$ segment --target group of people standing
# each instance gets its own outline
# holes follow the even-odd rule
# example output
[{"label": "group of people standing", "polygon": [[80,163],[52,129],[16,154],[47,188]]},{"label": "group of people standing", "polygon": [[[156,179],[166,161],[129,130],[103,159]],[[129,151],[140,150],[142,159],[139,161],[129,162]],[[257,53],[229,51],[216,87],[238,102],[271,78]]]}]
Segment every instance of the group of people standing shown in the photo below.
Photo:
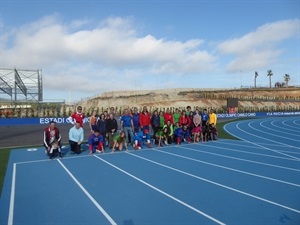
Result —
[{"label": "group of people standing", "polygon": [[[186,107],[186,110],[175,109],[173,113],[168,107],[165,111],[160,111],[154,110],[151,114],[145,105],[140,113],[136,107],[132,109],[128,108],[124,110],[121,116],[113,107],[99,115],[94,110],[88,119],[89,127],[91,133],[88,138],[89,154],[100,152],[104,153],[106,147],[110,148],[112,151],[125,149],[128,150],[128,146],[132,145],[136,150],[140,149],[144,146],[151,148],[152,144],[160,147],[173,143],[177,144],[194,142],[213,140],[217,140],[217,132],[216,127],[217,121],[217,117],[213,110],[208,113],[205,108],[201,113],[198,108],[192,112],[190,106]],[[82,107],[78,106],[76,111],[69,118],[69,122],[75,124],[69,131],[69,140],[70,150],[75,153],[80,154],[82,150],[81,145],[84,140],[84,132],[83,125],[87,118],[82,111]],[[52,160],[56,152],[62,158],[61,149],[61,136],[59,130],[55,125],[55,121],[51,121],[49,126],[44,131],[44,144],[47,153]]]}]

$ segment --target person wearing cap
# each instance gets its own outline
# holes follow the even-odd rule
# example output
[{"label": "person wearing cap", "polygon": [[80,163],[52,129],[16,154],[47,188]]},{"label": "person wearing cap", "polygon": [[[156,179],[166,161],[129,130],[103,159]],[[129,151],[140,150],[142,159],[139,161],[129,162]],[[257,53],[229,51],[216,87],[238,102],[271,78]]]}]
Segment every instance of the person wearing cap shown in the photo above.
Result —
[{"label": "person wearing cap", "polygon": [[88,139],[89,149],[89,154],[96,153],[94,152],[100,153],[104,153],[103,137],[98,129],[96,129],[95,128],[94,133],[91,134]]},{"label": "person wearing cap", "polygon": [[80,154],[82,150],[81,149],[81,144],[84,138],[84,131],[82,127],[81,126],[79,121],[77,121],[73,127],[69,130],[69,142],[71,151],[75,153]]},{"label": "person wearing cap", "polygon": [[44,129],[43,136],[43,144],[45,147],[45,153],[49,155],[49,154],[53,141],[56,140],[58,141],[59,146],[61,146],[61,137],[60,130],[56,127],[56,123],[55,121],[51,121],[48,127]]},{"label": "person wearing cap", "polygon": [[71,114],[71,115],[68,119],[70,123],[75,124],[77,122],[79,122],[81,127],[83,127],[83,123],[85,122],[85,115],[86,114],[82,113],[82,106],[78,106],[77,109],[77,111]]}]

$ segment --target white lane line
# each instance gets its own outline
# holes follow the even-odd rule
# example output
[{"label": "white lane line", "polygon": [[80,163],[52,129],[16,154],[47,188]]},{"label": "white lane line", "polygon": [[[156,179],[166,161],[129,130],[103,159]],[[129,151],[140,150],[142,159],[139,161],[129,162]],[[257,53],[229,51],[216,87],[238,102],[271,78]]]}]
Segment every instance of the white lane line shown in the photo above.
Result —
[{"label": "white lane line", "polygon": [[[280,138],[284,137],[281,135],[277,135],[271,132],[266,132],[264,131],[253,127],[252,124],[254,122],[252,122],[248,124],[248,126],[255,130],[264,134],[268,134],[267,135],[276,137]],[[300,142],[300,141],[298,141],[298,140],[294,138],[290,138],[286,136],[285,135],[284,139],[298,142]],[[267,127],[265,127],[262,123],[265,121],[261,121],[259,124],[260,126],[270,130],[275,130]],[[288,133],[279,131],[277,130],[274,131],[280,132],[285,134],[289,134]],[[297,135],[298,139],[300,136],[298,135]],[[291,134],[287,135],[290,136],[290,135]],[[271,141],[273,141],[272,138]]]},{"label": "white lane line", "polygon": [[159,163],[155,161],[151,160],[145,158],[131,153],[126,153],[139,158],[140,158],[155,164],[161,166],[175,171],[189,176],[215,185],[232,191],[248,196],[268,203],[274,205],[278,206],[282,208],[287,209],[294,212],[299,213],[300,213],[300,211],[296,209],[292,208],[289,207],[272,201],[243,191],[227,186],[210,180],[197,176],[193,174],[189,173],[183,171],[170,166],[164,165],[166,164]]},{"label": "white lane line", "polygon": [[[95,157],[107,164],[125,174],[142,183],[147,186],[164,195],[181,204],[190,209],[207,218],[217,223],[218,224],[224,225],[225,223],[222,222],[207,214],[190,205],[171,195],[154,186],[139,178],[122,169],[107,161],[95,155],[93,156]],[[133,153],[125,152],[128,154],[132,154]]]},{"label": "white lane line", "polygon": [[92,202],[106,218],[112,225],[117,225],[117,224],[110,216],[100,205],[92,196],[83,186],[74,176],[65,166],[60,160],[57,160],[59,163],[65,170],[75,182],[79,187],[87,196]]},{"label": "white lane line", "polygon": [[9,208],[8,225],[12,225],[13,223],[14,209],[15,195],[15,191],[16,175],[16,163],[14,163],[13,166],[12,182],[11,189],[10,204]]},{"label": "white lane line", "polygon": [[[299,130],[297,131],[295,126],[290,126],[290,128],[286,128],[286,127],[282,125],[280,126],[275,124],[275,122],[278,122],[278,120],[275,120],[271,122],[271,125],[276,128],[279,128],[281,130],[285,130],[289,132],[289,133],[291,132],[300,133]],[[281,122],[283,123],[282,120]]]},{"label": "white lane line", "polygon": [[[240,142],[238,142],[238,144],[231,142],[233,143],[228,142],[224,142],[220,143],[219,141],[216,141],[212,143],[215,144],[210,146],[221,146],[225,144],[225,145],[236,146],[244,148],[253,149],[265,150],[271,152],[273,151],[268,149],[267,149],[256,146],[249,146],[249,143],[245,142],[247,144],[240,144]],[[298,154],[300,155],[300,152],[289,151],[285,150],[278,149],[276,150],[281,152],[288,153],[299,155]],[[273,144],[257,143],[258,144],[259,144],[271,147],[278,147],[278,145]],[[276,158],[281,158],[287,160],[296,160],[294,159],[283,157],[276,156]],[[249,151],[243,151],[241,152],[249,153]],[[232,150],[236,150],[234,149],[229,149]],[[238,151],[240,151],[239,149]],[[266,156],[268,156],[267,154]]]},{"label": "white lane line", "polygon": [[231,159],[236,160],[243,161],[245,162],[257,164],[267,166],[283,169],[299,172],[300,172],[300,170],[288,167],[278,166],[280,165],[271,164],[260,162],[255,161],[251,160],[244,159],[230,156],[220,154],[216,153],[214,153],[206,151],[193,149],[189,149],[187,150],[194,151],[206,154],[217,156]]},{"label": "white lane line", "polygon": [[[185,156],[179,155],[177,154],[164,151],[159,150],[155,152],[157,152],[166,154],[178,157],[189,160],[205,164],[216,167],[232,171],[248,175],[261,178],[264,179],[273,181],[289,185],[293,186],[300,187],[300,185],[294,183],[281,180],[270,177],[265,176],[241,170],[236,169],[229,167],[224,166],[217,164],[211,163],[196,159]],[[188,149],[189,151],[189,148],[178,146],[178,148]]]},{"label": "white lane line", "polygon": [[[284,131],[284,128],[274,129],[264,125],[265,124],[262,124],[270,121],[262,121],[261,120],[260,125],[263,127],[268,130],[272,130],[270,131],[279,133],[279,136],[271,133],[272,132],[268,133],[267,134],[280,137],[281,139],[283,135],[285,138],[286,139],[291,139],[289,140],[296,141],[297,141],[297,138],[298,140],[300,136],[300,132],[299,134],[294,134],[298,132],[294,131],[296,130],[292,131],[290,130],[287,132]],[[274,126],[273,123],[275,121],[271,122],[271,125]],[[292,139],[288,138],[288,136],[293,138],[290,138]],[[270,126],[270,124],[268,124],[270,123],[266,124]],[[291,137],[294,136],[295,138]]]},{"label": "white lane line", "polygon": [[[226,129],[226,128],[227,123],[223,128],[225,131],[236,137],[237,137],[242,140],[246,142],[260,147],[266,149],[276,152],[279,154],[284,155],[288,157],[293,158],[299,160],[299,158],[291,156],[292,155],[285,154],[281,152],[276,151],[263,146],[256,143],[254,143],[246,139],[242,138],[239,136],[233,134]],[[281,146],[287,146],[293,148],[300,149],[294,146],[287,145],[280,142],[272,141],[269,139],[261,137],[262,136],[255,135],[240,128],[239,129],[239,124],[241,124],[241,122],[236,124],[236,128],[241,131],[249,135],[256,137],[260,139],[265,139],[265,140],[277,143]],[[249,124],[248,125],[249,127]]]},{"label": "white lane line", "polygon": [[[206,145],[206,147],[214,148],[219,149],[235,152],[237,152],[250,155],[255,155],[262,156],[270,158],[282,159],[283,160],[295,161],[299,162],[298,161],[297,159],[289,158],[278,156],[266,154],[259,153],[247,151],[245,151],[229,148],[222,147],[222,143],[221,142],[221,146],[213,145]],[[271,151],[269,152],[274,152],[274,150],[272,150],[264,148],[259,148],[260,150]],[[252,148],[252,146],[243,146],[247,148],[248,147]],[[197,145],[203,145],[198,143]]]}]

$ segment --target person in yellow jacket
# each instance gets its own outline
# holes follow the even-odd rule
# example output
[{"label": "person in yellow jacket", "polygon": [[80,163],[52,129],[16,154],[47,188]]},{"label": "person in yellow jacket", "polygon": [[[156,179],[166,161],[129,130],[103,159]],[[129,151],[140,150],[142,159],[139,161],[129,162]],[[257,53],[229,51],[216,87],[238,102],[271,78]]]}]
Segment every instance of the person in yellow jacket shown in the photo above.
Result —
[{"label": "person in yellow jacket", "polygon": [[213,123],[216,127],[217,121],[217,115],[215,114],[213,109],[211,109],[209,114],[209,118],[208,123],[211,128],[211,126]]}]

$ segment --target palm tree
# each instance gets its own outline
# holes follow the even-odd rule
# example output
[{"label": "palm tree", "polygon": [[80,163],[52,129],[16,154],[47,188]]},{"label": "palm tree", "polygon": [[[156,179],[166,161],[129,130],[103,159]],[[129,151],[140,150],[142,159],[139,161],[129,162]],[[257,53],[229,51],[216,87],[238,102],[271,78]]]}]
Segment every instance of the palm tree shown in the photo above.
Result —
[{"label": "palm tree", "polygon": [[269,76],[269,85],[271,89],[271,78],[273,75],[273,74],[272,70],[267,70],[268,74],[266,75]]},{"label": "palm tree", "polygon": [[256,89],[256,80],[258,76],[259,76],[257,71],[255,71],[255,75],[254,86]]},{"label": "palm tree", "polygon": [[286,82],[286,87],[288,87],[288,83],[290,79],[290,75],[289,74],[285,74],[284,78],[285,84]]}]

